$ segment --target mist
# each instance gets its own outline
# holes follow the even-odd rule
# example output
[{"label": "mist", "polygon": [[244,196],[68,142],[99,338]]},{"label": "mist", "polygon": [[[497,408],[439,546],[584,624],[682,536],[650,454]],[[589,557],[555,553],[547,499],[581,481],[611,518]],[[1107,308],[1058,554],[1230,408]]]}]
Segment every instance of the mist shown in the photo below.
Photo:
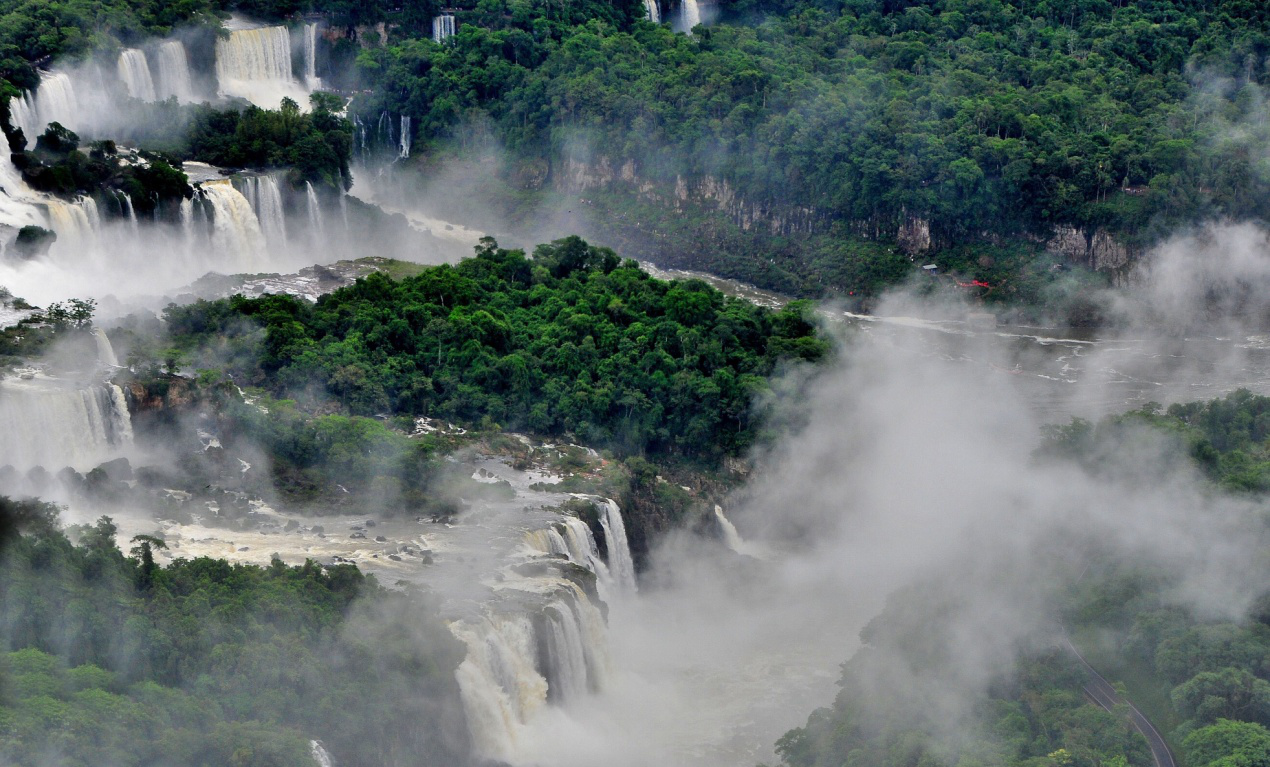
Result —
[{"label": "mist", "polygon": [[[684,533],[667,539],[655,551],[639,599],[614,605],[610,631],[617,674],[612,686],[585,707],[545,716],[534,724],[528,764],[748,764],[771,759],[774,740],[834,697],[835,668],[860,648],[859,634],[896,592],[917,593],[921,607],[904,625],[943,643],[948,672],[936,682],[894,657],[874,664],[877,689],[907,690],[950,737],[976,727],[975,703],[992,683],[1008,678],[1017,650],[1057,644],[1062,636],[1061,607],[1080,580],[1113,567],[1157,573],[1166,585],[1163,599],[1206,618],[1240,620],[1269,576],[1263,502],[1218,494],[1166,436],[1145,433],[1105,457],[1097,476],[1072,463],[1040,458],[1041,428],[1060,410],[1094,415],[1133,408],[1136,394],[1098,376],[1069,384],[1010,374],[1016,361],[1047,352],[1043,342],[1019,349],[1013,333],[971,333],[958,323],[830,323],[839,348],[836,362],[815,374],[792,370],[771,408],[787,431],[775,444],[754,456],[755,476],[725,504],[752,557]],[[1244,226],[1212,228],[1171,241],[1155,252],[1116,304],[1135,359],[1170,362],[1157,400],[1188,399],[1201,383],[1205,396],[1223,393],[1210,379],[1222,371],[1264,359],[1263,349],[1217,340],[1265,333],[1247,301],[1265,296],[1270,260],[1263,230]],[[1124,342],[1089,343],[1081,364],[1094,370],[1124,357]],[[912,292],[898,291],[881,302],[879,317],[912,317],[919,304]],[[1184,338],[1213,345],[1216,357],[1171,359],[1171,351]],[[945,316],[969,308],[953,302],[932,313]]]}]

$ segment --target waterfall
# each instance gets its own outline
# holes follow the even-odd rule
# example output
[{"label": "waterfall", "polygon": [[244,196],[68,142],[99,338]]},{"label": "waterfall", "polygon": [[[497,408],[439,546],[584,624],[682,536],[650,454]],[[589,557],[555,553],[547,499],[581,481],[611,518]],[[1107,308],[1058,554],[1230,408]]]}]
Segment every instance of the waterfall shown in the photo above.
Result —
[{"label": "waterfall", "polygon": [[660,23],[660,10],[658,0],[644,0],[647,18],[654,23]]},{"label": "waterfall", "polygon": [[181,102],[189,102],[196,101],[189,68],[187,52],[182,42],[171,40],[161,44],[158,49],[159,83],[160,95],[164,98],[174,97]]},{"label": "waterfall", "polygon": [[497,614],[472,621],[461,621],[451,625],[452,632],[467,645],[468,653],[456,672],[465,713],[477,753],[496,759],[512,759],[516,753],[518,735],[529,717],[547,702],[547,681],[537,670],[537,643],[531,618],[523,614],[509,615]]},{"label": "waterfall", "polygon": [[584,696],[589,688],[590,677],[584,641],[579,619],[571,603],[557,601],[548,606],[545,611],[548,628],[546,635],[546,649],[547,660],[544,665],[548,683],[548,699],[554,702],[576,701]]},{"label": "waterfall", "polygon": [[126,193],[121,193],[124,210],[132,234],[135,238],[139,233],[139,228],[134,205],[131,197]]},{"label": "waterfall", "polygon": [[405,159],[410,157],[412,140],[411,131],[412,118],[403,114],[400,119],[401,124],[399,142],[399,158]]},{"label": "waterfall", "polygon": [[322,744],[316,740],[310,741],[311,754],[318,767],[334,767],[334,762]]},{"label": "waterfall", "polygon": [[39,378],[34,380],[4,379],[0,384],[0,460],[22,470],[41,465],[53,471],[68,465],[81,470],[91,468],[132,441],[130,418],[122,390],[117,385],[97,384],[82,388],[51,379]]},{"label": "waterfall", "polygon": [[[25,92],[20,95],[11,99],[10,104],[11,125],[15,128],[22,130],[27,142],[27,149],[33,148],[39,126],[38,109],[34,92]],[[5,152],[6,157],[10,153]]]},{"label": "waterfall", "polygon": [[324,236],[322,216],[319,199],[312,184],[306,181],[306,192],[308,211],[308,215],[312,232],[319,242],[323,241]]},{"label": "waterfall", "polygon": [[347,193],[341,192],[338,197],[343,224],[346,231],[349,229],[349,221],[347,203]]},{"label": "waterfall", "polygon": [[609,564],[613,579],[620,589],[631,591],[637,591],[635,571],[623,520],[618,505],[610,499],[606,499],[603,504],[603,512],[600,518],[600,523],[605,535]]},{"label": "waterfall", "polygon": [[322,87],[322,83],[316,72],[317,26],[316,22],[305,25],[304,36],[305,83],[310,90],[317,90]]},{"label": "waterfall", "polygon": [[287,28],[282,25],[252,29],[240,29],[231,32],[227,38],[218,40],[216,44],[216,72],[220,91],[223,95],[242,97],[261,107],[276,109],[282,98],[292,98],[303,108],[307,106],[307,91],[293,79],[290,36]]},{"label": "waterfall", "polygon": [[273,176],[257,177],[258,215],[266,235],[274,237],[286,249],[288,242],[284,208],[280,189],[277,178]]},{"label": "waterfall", "polygon": [[701,18],[700,9],[697,0],[682,0],[681,9],[681,21],[684,32],[690,33],[693,28],[701,23]]},{"label": "waterfall", "polygon": [[74,86],[69,76],[64,73],[42,72],[40,84],[35,92],[28,92],[10,102],[12,125],[22,130],[27,140],[27,149],[33,149],[36,141],[50,122],[57,122],[69,129],[78,131],[82,128]]},{"label": "waterfall", "polygon": [[433,38],[435,42],[439,43],[452,36],[456,33],[456,27],[455,16],[448,14],[445,14],[434,17],[433,22]]},{"label": "waterfall", "polygon": [[[27,186],[17,169],[13,164],[10,152],[0,152],[0,192],[0,225],[5,225],[17,230],[25,226],[39,226],[47,229],[50,225],[38,206],[27,200],[35,194]],[[10,104],[18,102],[15,98]]]},{"label": "waterfall", "polygon": [[98,328],[94,328],[92,332],[95,339],[98,353],[98,362],[105,366],[118,368],[119,364],[111,343],[105,332]]},{"label": "waterfall", "polygon": [[212,211],[212,246],[217,255],[232,255],[234,266],[245,268],[251,268],[259,264],[265,252],[265,239],[258,220],[250,203],[229,181],[213,181],[202,184],[203,198],[210,204]]},{"label": "waterfall", "polygon": [[719,524],[723,534],[726,545],[733,551],[737,553],[741,553],[744,546],[744,542],[733,524],[725,516],[723,510],[719,505],[714,505],[714,513],[716,520]]},{"label": "waterfall", "polygon": [[130,96],[148,102],[157,101],[156,91],[145,52],[139,49],[131,48],[122,51],[117,61],[117,68],[120,79],[124,84]]},{"label": "waterfall", "polygon": [[100,219],[95,201],[90,198],[81,198],[75,205],[52,198],[42,201],[47,209],[51,228],[56,234],[58,239],[54,247],[60,252],[72,249],[83,251],[93,243],[100,225]]}]

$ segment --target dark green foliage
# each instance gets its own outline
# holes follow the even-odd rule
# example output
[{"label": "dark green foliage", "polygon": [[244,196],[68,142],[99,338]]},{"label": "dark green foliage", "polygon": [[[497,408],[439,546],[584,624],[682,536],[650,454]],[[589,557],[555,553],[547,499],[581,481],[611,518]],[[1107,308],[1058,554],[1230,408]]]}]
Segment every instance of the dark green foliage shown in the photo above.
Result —
[{"label": "dark green foliage", "polygon": [[[501,20],[473,11],[452,43],[406,40],[359,56],[362,78],[376,90],[356,106],[370,123],[383,111],[414,116],[421,146],[442,141],[464,146],[489,134],[512,153],[513,176],[546,178],[568,159],[590,162],[607,159],[615,170],[630,160],[640,181],[652,181],[669,198],[678,178],[724,181],[744,209],[766,209],[773,220],[803,220],[818,232],[891,240],[906,217],[928,220],[936,248],[1048,235],[1056,225],[1111,229],[1133,242],[1147,242],[1180,224],[1215,216],[1270,220],[1270,175],[1256,159],[1266,140],[1262,88],[1269,80],[1270,22],[1260,4],[1237,1],[1067,4],[1029,0],[876,3],[799,1],[725,3],[740,25],[717,25],[692,38],[638,22],[632,26],[597,13],[565,30],[512,4]],[[823,264],[810,269],[824,285],[865,289],[858,275],[845,283]],[[794,244],[804,269],[816,262],[816,244],[802,245]],[[972,276],[998,283],[990,269],[969,258]],[[766,252],[744,254],[758,272]]]},{"label": "dark green foliage", "polygon": [[18,252],[23,258],[31,258],[46,254],[56,238],[55,233],[38,226],[29,225],[21,227],[14,242]]},{"label": "dark green foliage", "polygon": [[629,453],[647,451],[684,454],[710,459],[745,448],[754,438],[750,413],[752,396],[766,387],[764,380],[782,361],[817,360],[828,349],[809,321],[811,307],[797,302],[775,313],[726,296],[698,281],[664,282],[652,279],[634,264],[574,237],[538,247],[532,260],[487,240],[473,258],[396,282],[377,274],[310,304],[288,297],[274,296],[169,307],[167,315],[175,343],[191,349],[203,343],[231,358],[230,369],[238,380],[316,405],[329,396],[353,414],[400,413],[506,426],[546,434],[572,433],[585,442]]},{"label": "dark green foliage", "polygon": [[1213,480],[1225,488],[1238,491],[1263,492],[1270,490],[1270,398],[1239,389],[1224,399],[1173,405],[1165,410],[1153,403],[1124,415],[1107,417],[1095,425],[1081,419],[1074,419],[1067,426],[1046,426],[1046,441],[1040,453],[1080,459],[1090,467],[1096,467],[1103,458],[1129,444],[1156,440],[1165,434]]},{"label": "dark green foliage", "polygon": [[336,115],[332,110],[341,106],[337,101],[316,93],[311,113],[302,113],[295,102],[285,98],[278,110],[265,110],[251,105],[241,111],[217,109],[206,105],[193,108],[192,119],[182,141],[181,156],[220,166],[239,168],[248,167],[259,169],[291,167],[293,183],[311,182],[343,190],[352,183],[348,166],[352,149],[352,128],[347,120]]},{"label": "dark green foliage", "polygon": [[292,568],[275,559],[269,567],[235,565],[212,559],[177,560],[164,568],[147,562],[145,548],[153,552],[157,539],[141,540],[137,558],[125,558],[113,543],[117,531],[108,518],[78,530],[75,546],[52,525],[53,508],[0,498],[0,724],[0,760],[17,765],[56,764],[77,765],[243,765],[311,767],[308,740],[319,737],[341,764],[459,764],[465,749],[454,671],[464,653],[421,595],[385,591],[348,564],[325,569],[312,562]]}]

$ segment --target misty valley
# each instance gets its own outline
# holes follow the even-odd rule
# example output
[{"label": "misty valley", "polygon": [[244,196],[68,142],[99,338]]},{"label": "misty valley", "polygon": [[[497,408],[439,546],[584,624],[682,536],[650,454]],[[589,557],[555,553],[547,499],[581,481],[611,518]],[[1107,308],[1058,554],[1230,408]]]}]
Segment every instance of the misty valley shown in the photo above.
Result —
[{"label": "misty valley", "polygon": [[469,3],[308,0],[0,0],[0,478],[0,765],[22,767],[1260,767],[1270,764],[1270,380],[1270,6],[1245,0],[1057,3],[1040,0],[497,0]]}]

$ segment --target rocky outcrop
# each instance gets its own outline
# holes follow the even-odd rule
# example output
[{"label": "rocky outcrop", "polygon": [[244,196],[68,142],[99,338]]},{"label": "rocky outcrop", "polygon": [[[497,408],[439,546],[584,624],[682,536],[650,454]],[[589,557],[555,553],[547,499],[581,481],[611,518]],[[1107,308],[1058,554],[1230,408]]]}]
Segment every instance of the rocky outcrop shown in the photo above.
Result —
[{"label": "rocky outcrop", "polygon": [[1046,249],[1051,252],[1060,255],[1070,262],[1088,267],[1096,271],[1115,273],[1123,272],[1139,255],[1137,249],[1120,241],[1104,230],[1100,229],[1088,230],[1068,225],[1055,227],[1054,235],[1046,242]]},{"label": "rocky outcrop", "polygon": [[897,243],[903,252],[910,255],[916,255],[930,251],[933,247],[933,243],[929,220],[909,214],[906,214],[897,234]]},{"label": "rocky outcrop", "polygon": [[574,193],[606,188],[618,183],[633,187],[639,195],[680,211],[692,205],[701,205],[713,208],[725,214],[744,231],[765,227],[776,235],[810,234],[827,229],[831,217],[815,208],[749,200],[739,195],[727,180],[710,175],[693,178],[677,175],[672,189],[657,185],[640,176],[635,162],[629,159],[619,166],[606,157],[599,157],[588,161],[566,158],[553,178],[556,186],[563,191]]}]

